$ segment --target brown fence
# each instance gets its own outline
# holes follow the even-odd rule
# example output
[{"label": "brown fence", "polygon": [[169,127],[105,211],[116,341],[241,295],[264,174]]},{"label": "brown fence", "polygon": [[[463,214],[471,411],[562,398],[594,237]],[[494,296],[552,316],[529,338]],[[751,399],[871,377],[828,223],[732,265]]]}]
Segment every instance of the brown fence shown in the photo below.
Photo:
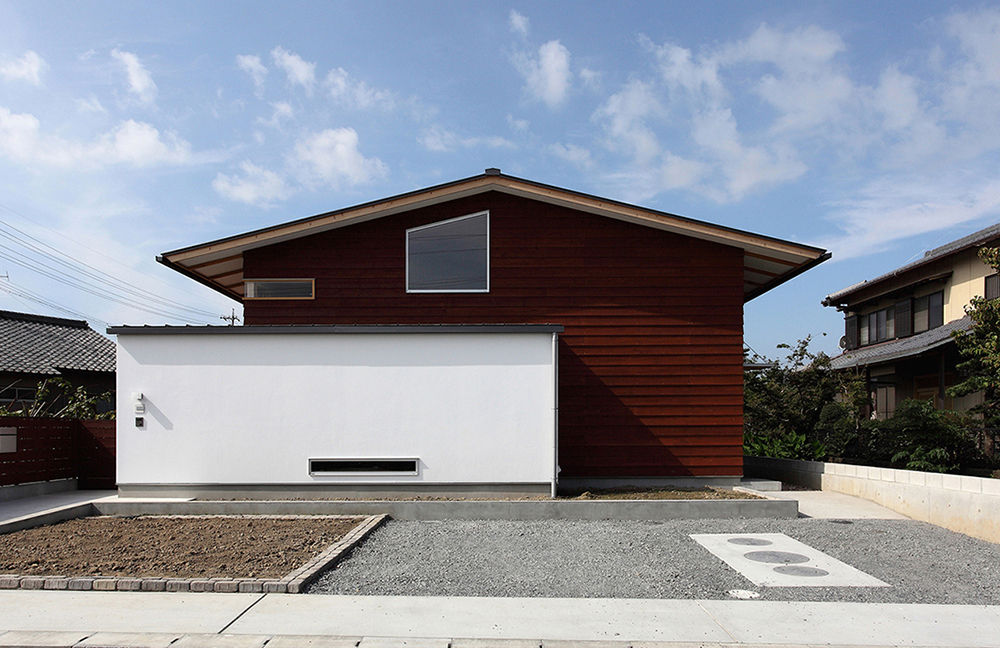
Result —
[{"label": "brown fence", "polygon": [[0,452],[0,486],[70,478],[77,478],[80,489],[98,489],[113,488],[116,482],[115,459],[115,421],[81,421],[64,419],[0,417],[0,428],[15,429],[15,434],[5,434],[7,443],[17,447],[14,452]]}]

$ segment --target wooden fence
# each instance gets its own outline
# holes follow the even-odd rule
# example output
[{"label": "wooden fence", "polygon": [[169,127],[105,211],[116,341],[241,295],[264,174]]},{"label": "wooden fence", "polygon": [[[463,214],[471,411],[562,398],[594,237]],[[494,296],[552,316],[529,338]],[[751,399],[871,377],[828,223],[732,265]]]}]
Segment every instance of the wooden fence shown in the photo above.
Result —
[{"label": "wooden fence", "polygon": [[82,421],[66,419],[0,417],[0,429],[17,431],[4,434],[8,444],[17,447],[13,452],[0,452],[0,486],[73,478],[78,478],[78,487],[82,489],[113,489],[116,482],[115,459],[115,421]]}]

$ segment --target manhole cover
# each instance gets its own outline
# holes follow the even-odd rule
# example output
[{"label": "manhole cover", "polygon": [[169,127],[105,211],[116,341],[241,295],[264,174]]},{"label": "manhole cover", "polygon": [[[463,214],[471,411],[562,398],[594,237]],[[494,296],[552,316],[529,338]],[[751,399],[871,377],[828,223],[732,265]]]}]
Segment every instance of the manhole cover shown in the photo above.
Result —
[{"label": "manhole cover", "polygon": [[759,562],[788,564],[793,563],[803,563],[809,561],[809,557],[798,553],[778,551],[752,551],[744,554],[745,558]]},{"label": "manhole cover", "polygon": [[807,566],[786,564],[772,568],[775,572],[786,575],[809,577],[820,577],[829,575],[828,571],[821,569]]},{"label": "manhole cover", "polygon": [[728,542],[732,544],[750,546],[764,546],[773,544],[771,541],[759,538],[743,537],[734,538],[728,539]]}]

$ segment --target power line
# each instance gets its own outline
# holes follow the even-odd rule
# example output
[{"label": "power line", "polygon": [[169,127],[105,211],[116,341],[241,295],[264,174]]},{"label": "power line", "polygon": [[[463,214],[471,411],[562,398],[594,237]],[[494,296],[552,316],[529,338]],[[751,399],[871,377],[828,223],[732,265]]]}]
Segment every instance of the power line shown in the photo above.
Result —
[{"label": "power line", "polygon": [[[116,258],[66,235],[62,232],[52,228],[6,205],[0,203],[0,209],[5,211],[50,232],[55,235],[61,237],[71,244],[78,247],[93,253],[102,258],[114,264],[132,272],[133,268],[123,263]],[[147,275],[148,278],[168,288],[174,288],[169,283],[154,275]],[[69,255],[60,251],[61,254]],[[209,314],[214,316],[214,312]]]},{"label": "power line", "polygon": [[16,286],[8,281],[6,282],[0,282],[0,290],[22,300],[25,300],[39,304],[60,312],[71,315],[78,318],[102,323],[106,326],[110,326],[110,324],[101,319],[82,313],[61,305],[37,294],[25,288]]},{"label": "power line", "polygon": [[[0,235],[23,246],[47,259],[51,260],[72,270],[96,280],[115,290],[127,293],[135,297],[153,301],[168,308],[181,310],[207,317],[215,317],[215,313],[203,309],[186,306],[177,302],[162,297],[141,287],[108,274],[98,268],[76,258],[49,245],[43,241],[17,228],[5,221],[0,220]],[[4,230],[3,227],[13,230],[55,253],[53,254],[16,235]],[[64,256],[80,266],[93,270],[93,272],[77,267],[59,257]]]}]

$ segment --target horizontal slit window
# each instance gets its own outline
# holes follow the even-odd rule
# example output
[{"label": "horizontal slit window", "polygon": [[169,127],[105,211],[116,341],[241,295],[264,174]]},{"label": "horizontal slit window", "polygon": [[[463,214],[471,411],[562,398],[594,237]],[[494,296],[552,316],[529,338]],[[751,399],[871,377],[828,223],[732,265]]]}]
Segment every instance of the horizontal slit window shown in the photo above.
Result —
[{"label": "horizontal slit window", "polygon": [[309,459],[309,474],[337,474],[372,473],[417,474],[417,459]]},{"label": "horizontal slit window", "polygon": [[249,299],[314,299],[314,279],[254,279],[244,281],[244,298]]}]

